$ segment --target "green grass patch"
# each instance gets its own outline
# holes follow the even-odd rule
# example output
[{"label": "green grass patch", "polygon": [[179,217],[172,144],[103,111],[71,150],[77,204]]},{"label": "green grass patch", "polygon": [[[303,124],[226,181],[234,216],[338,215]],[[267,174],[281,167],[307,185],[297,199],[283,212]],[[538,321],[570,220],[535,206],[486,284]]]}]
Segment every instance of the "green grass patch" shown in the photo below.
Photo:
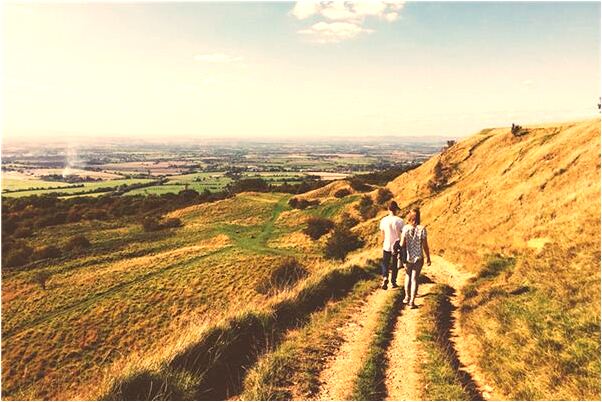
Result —
[{"label": "green grass patch", "polygon": [[384,382],[386,367],[386,351],[391,341],[393,329],[396,321],[395,318],[400,312],[402,304],[402,292],[390,292],[394,295],[388,300],[383,308],[379,313],[378,322],[375,331],[375,335],[371,344],[368,350],[366,359],[358,374],[354,387],[351,400],[382,400],[386,395],[386,391]]},{"label": "green grass patch", "polygon": [[449,299],[453,293],[453,289],[445,285],[436,285],[430,294],[426,296],[421,312],[421,318],[419,322],[417,339],[424,353],[424,357],[420,365],[420,370],[424,383],[422,399],[427,400],[470,400],[479,399],[476,388],[465,373],[459,372],[458,367],[459,363],[449,339],[450,335],[449,331],[451,323],[451,304]]},{"label": "green grass patch", "polygon": [[3,193],[2,196],[13,197],[22,197],[34,195],[47,195],[55,193],[67,196],[81,193],[90,194],[98,192],[106,188],[117,190],[120,186],[147,183],[154,181],[150,179],[121,179],[119,180],[111,180],[82,183],[84,187],[71,187],[55,189],[45,189],[13,192],[9,193]]},{"label": "green grass patch", "polygon": [[600,400],[600,263],[599,236],[584,237],[569,245],[556,242],[547,244],[541,253],[525,253],[508,265],[490,258],[480,276],[463,291],[464,299],[461,311],[462,327],[477,339],[481,366],[488,380],[503,397],[510,399],[537,400]]}]

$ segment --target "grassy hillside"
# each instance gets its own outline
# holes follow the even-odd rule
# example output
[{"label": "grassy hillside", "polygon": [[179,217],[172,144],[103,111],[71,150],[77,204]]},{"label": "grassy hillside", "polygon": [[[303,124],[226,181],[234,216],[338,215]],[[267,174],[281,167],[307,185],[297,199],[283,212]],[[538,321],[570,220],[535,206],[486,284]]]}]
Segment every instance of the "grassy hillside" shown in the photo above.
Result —
[{"label": "grassy hillside", "polygon": [[[159,348],[165,353],[182,343],[191,330],[216,321],[248,307],[259,308],[269,302],[274,292],[266,288],[275,269],[296,256],[311,279],[316,272],[327,271],[337,264],[322,258],[321,244],[312,242],[301,232],[304,220],[322,210],[295,211],[296,220],[279,219],[291,209],[287,203],[290,196],[276,193],[246,193],[218,202],[196,205],[169,213],[167,217],[180,218],[183,227],[147,233],[139,223],[126,220],[88,221],[58,225],[36,230],[29,241],[37,246],[55,245],[60,247],[75,235],[84,234],[90,241],[92,246],[82,251],[36,262],[20,269],[2,270],[2,389],[4,397],[21,399],[93,397],[101,378],[119,373],[133,360],[138,365]],[[51,274],[44,291],[36,282],[36,275],[39,271]],[[336,199],[319,206],[328,210],[347,201]]]},{"label": "grassy hillside", "polygon": [[[464,292],[462,323],[475,348],[475,353],[490,383],[494,384],[505,397],[512,399],[600,399],[600,120],[542,127],[529,127],[526,135],[519,137],[512,136],[509,128],[487,129],[451,147],[418,168],[402,175],[387,185],[403,210],[420,205],[433,251],[477,274],[477,278]],[[363,224],[366,233],[372,233],[372,244],[376,244],[376,219]]]},{"label": "grassy hillside", "polygon": [[[512,399],[600,399],[600,121],[531,128],[521,137],[512,136],[509,128],[488,129],[449,148],[421,166],[403,174],[388,184],[389,192],[351,180],[335,182],[306,194],[244,193],[214,202],[178,204],[161,218],[181,221],[181,226],[150,232],[143,230],[142,215],[112,215],[102,220],[88,219],[37,227],[23,239],[36,247],[56,246],[65,251],[69,239],[82,234],[91,241],[89,247],[2,270],[2,395],[9,399],[135,399],[314,398],[321,395],[324,372],[343,344],[358,339],[344,329],[360,327],[357,314],[376,311],[375,331],[361,332],[367,339],[355,362],[335,366],[358,368],[348,373],[349,391],[360,398],[389,395],[379,380],[386,369],[401,364],[386,357],[394,317],[400,315],[399,294],[376,290],[374,258],[379,256],[378,222],[391,195],[405,211],[420,205],[432,251],[475,275],[458,294],[461,332],[485,378],[501,397]],[[423,397],[472,398],[457,377],[457,361],[450,362],[450,289],[437,285],[414,317],[421,317],[418,333],[426,357],[420,359],[421,384],[430,384]],[[366,244],[343,262],[324,258],[324,249],[333,236],[329,233],[314,241],[303,230],[318,217],[346,223]],[[44,290],[36,279],[41,272],[50,274]],[[300,209],[291,208],[291,198],[309,201]],[[18,216],[35,215],[36,208],[23,207]],[[381,309],[365,300],[391,300]],[[449,310],[442,319],[441,306]],[[140,198],[141,206],[152,198]]]}]

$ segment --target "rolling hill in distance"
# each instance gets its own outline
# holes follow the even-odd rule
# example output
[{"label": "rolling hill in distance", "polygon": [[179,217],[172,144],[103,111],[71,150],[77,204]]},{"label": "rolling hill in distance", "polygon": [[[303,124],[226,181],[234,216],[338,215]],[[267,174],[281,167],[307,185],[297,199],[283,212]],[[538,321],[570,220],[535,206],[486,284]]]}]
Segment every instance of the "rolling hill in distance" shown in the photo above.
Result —
[{"label": "rolling hill in distance", "polygon": [[[461,140],[387,182],[366,174],[338,180],[299,194],[269,191],[241,191],[222,196],[183,192],[161,196],[64,199],[49,197],[3,197],[3,240],[14,250],[40,254],[41,258],[2,270],[2,394],[4,399],[252,399],[365,399],[551,399],[592,400],[600,398],[600,119],[526,127],[514,136],[509,127],[487,129]],[[433,256],[433,265],[424,269],[418,310],[402,308],[403,291],[380,289],[378,222],[393,198],[405,213],[420,206]],[[50,215],[52,224],[34,225]]]}]

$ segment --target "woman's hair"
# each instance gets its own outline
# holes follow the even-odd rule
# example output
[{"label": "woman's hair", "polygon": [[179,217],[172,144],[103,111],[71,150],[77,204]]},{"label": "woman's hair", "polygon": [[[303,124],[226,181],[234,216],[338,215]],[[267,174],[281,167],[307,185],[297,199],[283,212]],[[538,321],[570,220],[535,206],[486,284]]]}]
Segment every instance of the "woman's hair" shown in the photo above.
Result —
[{"label": "woman's hair", "polygon": [[414,226],[419,225],[421,220],[420,217],[420,209],[418,208],[413,208],[410,213],[409,216],[409,220]]}]

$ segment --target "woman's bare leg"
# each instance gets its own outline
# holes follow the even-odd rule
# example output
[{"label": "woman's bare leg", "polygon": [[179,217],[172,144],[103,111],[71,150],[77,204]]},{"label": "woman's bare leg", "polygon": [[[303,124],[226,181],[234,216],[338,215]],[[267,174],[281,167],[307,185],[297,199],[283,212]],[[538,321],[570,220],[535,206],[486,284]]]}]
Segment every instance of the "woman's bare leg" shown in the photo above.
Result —
[{"label": "woman's bare leg", "polygon": [[409,274],[408,275],[407,270],[405,270],[404,288],[405,292],[405,296],[403,302],[407,304],[409,302],[410,298],[410,286],[411,278]]},{"label": "woman's bare leg", "polygon": [[414,301],[417,294],[418,289],[419,285],[419,278],[421,270],[422,269],[412,269],[411,274],[411,280],[410,278],[411,288],[410,299],[409,303],[412,307],[414,305]]}]

